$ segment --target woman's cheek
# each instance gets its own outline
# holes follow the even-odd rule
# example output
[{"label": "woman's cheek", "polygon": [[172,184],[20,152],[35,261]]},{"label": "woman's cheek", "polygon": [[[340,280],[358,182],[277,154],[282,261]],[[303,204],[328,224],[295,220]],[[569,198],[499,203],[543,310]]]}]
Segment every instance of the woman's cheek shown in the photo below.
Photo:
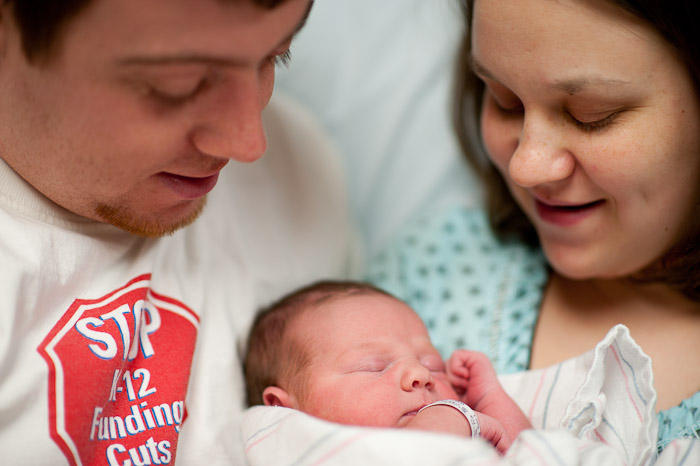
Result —
[{"label": "woman's cheek", "polygon": [[484,146],[490,159],[497,167],[501,173],[506,174],[508,164],[512,155],[517,147],[517,141],[514,142],[510,135],[509,127],[512,123],[506,123],[499,119],[489,107],[485,106],[482,112],[481,125],[481,135]]}]

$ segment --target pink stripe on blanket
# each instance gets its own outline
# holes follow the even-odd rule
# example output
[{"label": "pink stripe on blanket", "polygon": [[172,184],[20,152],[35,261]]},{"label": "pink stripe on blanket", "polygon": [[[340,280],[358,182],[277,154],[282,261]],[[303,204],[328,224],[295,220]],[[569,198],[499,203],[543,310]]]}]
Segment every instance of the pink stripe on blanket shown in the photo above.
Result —
[{"label": "pink stripe on blanket", "polygon": [[541,452],[528,442],[523,442],[522,445],[532,453],[533,459],[536,458],[539,462],[540,463],[546,466],[548,464],[544,457],[542,456]]},{"label": "pink stripe on blanket", "polygon": [[276,428],[260,438],[255,441],[251,443],[246,447],[245,451],[246,455],[252,448],[271,436],[272,435],[276,433],[281,427],[281,423]]},{"label": "pink stripe on blanket", "polygon": [[609,444],[608,443],[604,437],[602,436],[598,430],[595,430],[594,432],[595,434],[602,443],[607,444]]},{"label": "pink stripe on blanket", "polygon": [[349,438],[328,452],[316,462],[312,465],[316,466],[321,464],[327,461],[334,456],[351,444],[355,442],[364,437],[368,436],[371,433],[366,431],[364,432],[360,432],[352,437]]},{"label": "pink stripe on blanket", "polygon": [[615,346],[610,346],[610,348],[623,375],[625,380],[625,385],[629,398],[631,402],[634,407],[640,421],[642,423],[642,415],[635,401],[630,389],[628,376],[623,367],[617,352],[614,347]]},{"label": "pink stripe on blanket", "polygon": [[529,411],[528,416],[531,420],[533,418],[533,414],[539,395],[544,384],[545,379],[547,371],[547,369],[544,369],[541,376],[539,385],[536,391],[531,405]]}]

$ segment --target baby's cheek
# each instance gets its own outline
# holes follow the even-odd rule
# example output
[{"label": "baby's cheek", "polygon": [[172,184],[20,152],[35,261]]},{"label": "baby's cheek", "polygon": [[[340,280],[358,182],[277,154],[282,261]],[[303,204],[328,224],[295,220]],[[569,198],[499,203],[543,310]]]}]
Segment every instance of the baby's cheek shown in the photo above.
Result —
[{"label": "baby's cheek", "polygon": [[442,377],[436,381],[436,390],[439,395],[441,399],[456,399],[460,398],[452,386],[448,381],[446,376]]}]

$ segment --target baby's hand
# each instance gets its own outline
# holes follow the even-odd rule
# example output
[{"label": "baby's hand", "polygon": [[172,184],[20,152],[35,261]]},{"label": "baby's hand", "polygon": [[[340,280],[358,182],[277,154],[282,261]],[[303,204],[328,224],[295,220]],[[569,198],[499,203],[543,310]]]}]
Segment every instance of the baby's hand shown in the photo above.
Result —
[{"label": "baby's hand", "polygon": [[469,424],[460,412],[451,407],[442,405],[432,406],[422,410],[413,417],[406,426],[408,428],[438,432],[453,434],[463,437],[471,437],[471,429]]},{"label": "baby's hand", "polygon": [[446,366],[446,370],[449,383],[452,385],[456,392],[461,398],[465,396],[469,382],[469,368],[466,362],[467,356],[463,350],[456,350],[448,360]]},{"label": "baby's hand", "polygon": [[[500,384],[493,366],[485,354],[476,351],[456,350],[451,356],[447,364],[448,379],[463,402],[469,405],[472,409],[497,420],[504,428],[508,435],[506,440],[515,439],[521,431],[532,427],[529,421],[522,411],[514,401],[504,390]],[[491,439],[495,446],[498,440],[498,431],[494,430],[491,434]]]},{"label": "baby's hand", "polygon": [[483,410],[480,405],[486,395],[492,390],[500,390],[500,386],[494,369],[491,363],[485,354],[475,351],[459,349],[454,352],[450,357],[447,364],[447,369],[448,379],[459,396],[469,405],[478,410]]},{"label": "baby's hand", "polygon": [[[442,405],[435,405],[427,408],[418,413],[405,427],[408,428],[452,434],[465,438],[470,438],[472,434],[470,424],[460,412],[451,407]],[[505,454],[512,442],[501,423],[495,419],[482,413],[474,411],[479,421],[481,432],[480,437],[492,444],[501,454]]]}]

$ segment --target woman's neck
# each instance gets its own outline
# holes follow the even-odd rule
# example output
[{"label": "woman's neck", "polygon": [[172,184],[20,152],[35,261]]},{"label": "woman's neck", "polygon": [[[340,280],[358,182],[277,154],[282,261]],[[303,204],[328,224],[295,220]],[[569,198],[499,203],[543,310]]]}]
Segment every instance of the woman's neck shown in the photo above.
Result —
[{"label": "woman's neck", "polygon": [[531,368],[545,367],[576,356],[593,348],[613,325],[621,323],[630,328],[631,335],[652,358],[659,392],[659,408],[665,409],[678,403],[700,389],[700,304],[661,284],[642,284],[627,280],[598,280],[580,281],[572,280],[553,274],[545,292],[539,320],[535,332],[531,361]]}]

